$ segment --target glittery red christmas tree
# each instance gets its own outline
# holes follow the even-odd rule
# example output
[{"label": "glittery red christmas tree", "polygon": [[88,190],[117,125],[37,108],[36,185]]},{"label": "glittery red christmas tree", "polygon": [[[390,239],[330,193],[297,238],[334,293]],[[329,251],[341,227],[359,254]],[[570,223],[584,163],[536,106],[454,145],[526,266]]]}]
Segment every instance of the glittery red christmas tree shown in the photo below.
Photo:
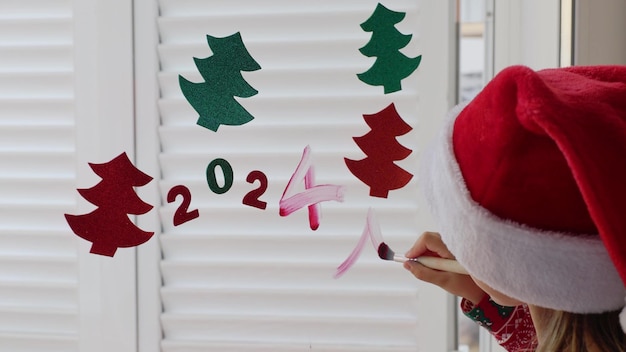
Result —
[{"label": "glittery red christmas tree", "polygon": [[400,117],[393,103],[381,111],[375,114],[363,116],[371,131],[363,136],[353,138],[356,143],[368,157],[357,161],[344,158],[346,165],[355,176],[370,187],[370,196],[387,198],[389,190],[400,189],[409,182],[413,175],[398,166],[393,162],[407,158],[413,151],[399,144],[396,137],[407,133],[413,129]]},{"label": "glittery red christmas tree", "polygon": [[91,169],[103,180],[90,189],[77,189],[82,197],[99,208],[90,213],[81,215],[75,215],[65,214],[66,220],[76,235],[88,241],[92,242],[91,253],[113,257],[117,248],[137,246],[149,240],[154,233],[141,230],[129,219],[128,214],[138,215],[147,213],[154,207],[142,201],[135,192],[134,187],[144,186],[153,179],[136,168],[127,157],[125,152],[106,163],[100,164],[89,163]]}]

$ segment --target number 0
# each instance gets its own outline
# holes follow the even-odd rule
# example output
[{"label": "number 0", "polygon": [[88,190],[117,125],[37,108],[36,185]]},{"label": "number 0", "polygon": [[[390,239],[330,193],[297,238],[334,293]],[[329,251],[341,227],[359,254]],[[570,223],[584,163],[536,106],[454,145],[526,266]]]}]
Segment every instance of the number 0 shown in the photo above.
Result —
[{"label": "number 0", "polygon": [[[227,192],[232,187],[234,178],[233,173],[232,167],[229,162],[224,159],[219,158],[215,159],[208,164],[206,171],[206,177],[209,188],[216,194],[222,194]],[[224,177],[224,185],[220,186],[217,181],[216,172],[216,168],[218,165],[221,169]]]}]

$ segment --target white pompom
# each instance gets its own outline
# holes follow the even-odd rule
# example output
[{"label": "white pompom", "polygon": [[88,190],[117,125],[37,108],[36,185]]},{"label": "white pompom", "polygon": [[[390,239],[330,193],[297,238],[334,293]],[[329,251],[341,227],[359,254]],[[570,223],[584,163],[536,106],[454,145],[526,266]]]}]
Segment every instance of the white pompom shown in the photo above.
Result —
[{"label": "white pompom", "polygon": [[[623,331],[626,333],[626,305],[622,310],[619,315],[620,324]],[[626,302],[626,299],[625,300]]]}]

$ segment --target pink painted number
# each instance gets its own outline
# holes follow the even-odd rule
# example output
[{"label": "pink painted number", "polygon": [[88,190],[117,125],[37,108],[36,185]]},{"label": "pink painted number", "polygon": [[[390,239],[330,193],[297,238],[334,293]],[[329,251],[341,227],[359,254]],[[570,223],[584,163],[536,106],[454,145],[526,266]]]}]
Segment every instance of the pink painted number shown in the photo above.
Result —
[{"label": "pink painted number", "polygon": [[[304,149],[301,159],[294,173],[291,177],[283,193],[279,202],[279,212],[280,216],[287,216],[300,209],[306,206],[308,207],[310,229],[315,230],[319,227],[320,211],[320,202],[333,200],[338,201],[343,201],[345,186],[327,184],[319,185],[315,185],[315,176],[311,158],[311,153],[310,146],[307,145]],[[295,184],[304,181],[305,190],[299,193],[294,193]]]},{"label": "pink painted number", "polygon": [[369,238],[375,250],[377,250],[383,241],[381,230],[374,213],[373,209],[370,208],[367,213],[366,224],[358,243],[348,257],[338,266],[334,276],[335,279],[339,278],[349,270],[356,262],[364,248],[365,244]]}]

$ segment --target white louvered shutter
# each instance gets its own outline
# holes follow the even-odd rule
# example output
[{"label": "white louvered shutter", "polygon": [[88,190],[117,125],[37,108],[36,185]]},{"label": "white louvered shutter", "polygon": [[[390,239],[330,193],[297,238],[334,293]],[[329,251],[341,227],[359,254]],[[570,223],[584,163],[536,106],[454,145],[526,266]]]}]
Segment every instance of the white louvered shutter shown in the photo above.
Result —
[{"label": "white louvered shutter", "polygon": [[[150,312],[142,312],[142,300],[153,300],[155,295],[142,294],[157,270],[159,275],[159,317],[162,330],[160,346],[164,352],[201,351],[391,351],[444,350],[448,345],[446,296],[419,283],[396,263],[381,261],[369,243],[355,266],[340,279],[332,278],[336,268],[354,248],[365,225],[368,208],[374,209],[388,244],[403,253],[430,223],[427,212],[421,208],[416,177],[402,190],[391,191],[387,199],[370,197],[368,188],[347,170],[343,157],[359,160],[366,157],[352,139],[370,132],[362,115],[378,113],[392,102],[413,131],[397,139],[402,145],[415,151],[397,165],[416,175],[419,150],[448,106],[449,46],[440,44],[450,40],[448,6],[405,0],[386,1],[385,6],[408,15],[397,27],[402,33],[414,35],[409,45],[401,51],[410,57],[424,55],[420,68],[402,83],[403,91],[385,95],[381,87],[370,87],[357,79],[356,74],[366,71],[375,61],[358,52],[372,36],[359,27],[373,12],[378,1],[244,1],[160,0],[158,6],[158,63],[158,112],[160,119],[150,115],[150,89],[142,90],[151,81],[146,43],[136,43],[141,65],[138,86],[140,130],[138,136],[139,160],[150,160],[151,149],[140,145],[154,142],[149,121],[161,121],[154,127],[160,151],[158,161],[161,202],[158,264],[140,258],[149,245],[139,248],[140,336],[143,323],[153,324]],[[263,69],[242,74],[245,80],[260,93],[250,98],[236,99],[256,118],[243,126],[220,126],[217,133],[196,125],[197,114],[183,96],[178,81],[179,74],[193,82],[203,82],[192,58],[205,58],[212,55],[205,36],[226,37],[239,31],[246,48]],[[335,184],[347,187],[344,202],[321,202],[321,225],[316,232],[309,228],[306,207],[286,217],[279,216],[278,202],[307,145],[311,148],[316,184]],[[232,166],[234,177],[233,187],[224,194],[214,194],[206,183],[207,164],[221,157]],[[169,204],[165,197],[174,185],[188,186],[191,194],[190,210],[198,209],[200,217],[175,227],[171,219],[182,199]],[[245,181],[252,170],[261,170],[268,178],[267,190],[259,199],[268,203],[266,211],[242,204],[243,197],[260,184]],[[445,29],[426,38],[424,34],[429,25]],[[430,114],[431,122],[422,120],[420,114]],[[218,183],[222,183],[220,167],[216,168]],[[433,89],[419,80],[435,82]]]},{"label": "white louvered shutter", "polygon": [[0,350],[13,352],[30,351],[53,351],[66,352],[77,351],[78,329],[77,266],[76,242],[68,235],[62,214],[73,208],[75,201],[73,86],[73,49],[72,4],[70,0],[26,0],[22,1],[0,1],[0,339]]}]

